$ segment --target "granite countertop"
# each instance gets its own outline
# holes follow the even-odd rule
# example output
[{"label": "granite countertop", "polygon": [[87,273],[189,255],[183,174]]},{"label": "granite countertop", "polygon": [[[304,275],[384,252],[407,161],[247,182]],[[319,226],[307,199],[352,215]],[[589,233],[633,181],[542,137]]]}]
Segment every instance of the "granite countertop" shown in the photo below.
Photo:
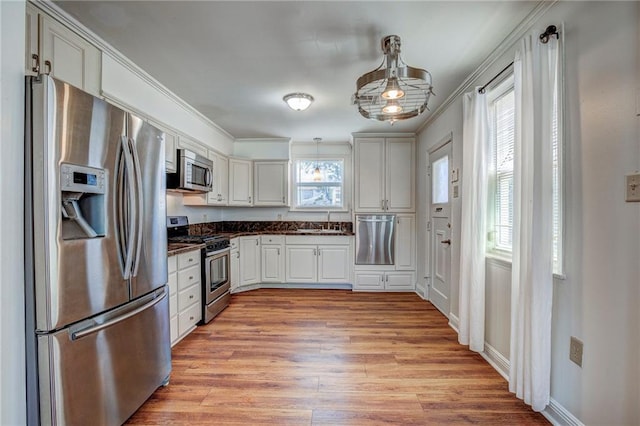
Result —
[{"label": "granite countertop", "polygon": [[167,252],[168,256],[172,256],[186,252],[194,250],[202,249],[206,245],[202,243],[198,244],[178,243],[168,243],[167,248]]},{"label": "granite countertop", "polygon": [[348,231],[322,232],[311,230],[307,232],[303,231],[289,231],[281,230],[279,231],[275,230],[273,231],[241,231],[223,232],[216,234],[226,236],[231,239],[242,236],[269,235],[303,235],[307,236],[311,235],[316,236],[351,236],[356,235],[352,232]]},{"label": "granite countertop", "polygon": [[[312,230],[307,232],[303,231],[265,231],[243,231],[221,232],[214,234],[217,235],[222,235],[231,238],[229,239],[243,236],[266,235],[288,235],[311,236],[352,236],[355,234],[349,231],[331,232],[320,232]],[[168,243],[167,250],[168,256],[172,256],[197,249],[202,249],[206,245],[202,243],[198,244],[184,243]]]}]

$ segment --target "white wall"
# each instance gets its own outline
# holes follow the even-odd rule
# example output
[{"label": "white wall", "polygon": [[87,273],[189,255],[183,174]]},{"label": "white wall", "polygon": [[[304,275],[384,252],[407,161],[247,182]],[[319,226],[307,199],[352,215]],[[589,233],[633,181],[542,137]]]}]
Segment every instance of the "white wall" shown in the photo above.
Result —
[{"label": "white wall", "polygon": [[0,425],[23,425],[26,421],[25,387],[24,310],[23,200],[24,138],[23,134],[24,118],[24,65],[25,5],[24,1],[0,1],[1,56],[0,77],[0,136],[2,151],[0,158],[0,233],[1,237],[0,250],[0,292],[2,304],[0,311]]},{"label": "white wall", "polygon": [[[566,115],[565,165],[566,169],[566,243],[565,250],[567,279],[554,283],[554,297],[552,349],[552,398],[585,424],[640,424],[640,336],[638,332],[640,292],[640,203],[624,203],[624,175],[640,168],[640,125],[636,112],[636,90],[640,86],[639,63],[640,38],[638,34],[639,2],[558,2],[533,25],[542,31],[547,25],[565,23]],[[462,102],[458,99],[419,135],[419,233],[425,230],[426,189],[424,183],[426,150],[449,132],[454,132],[454,166],[461,158]],[[509,299],[504,297],[509,285],[509,275],[499,270],[501,265],[490,264],[487,273],[487,338],[495,349],[508,357],[508,328],[503,326],[509,319]],[[576,336],[584,342],[583,368],[568,361],[569,336]],[[473,84],[482,85],[513,58],[510,50]],[[458,280],[452,277],[452,312],[457,313]],[[453,255],[453,270],[458,269],[459,252]],[[452,236],[459,245],[459,232]],[[459,229],[459,223],[454,220],[454,227]],[[459,212],[459,204],[453,208]]]}]

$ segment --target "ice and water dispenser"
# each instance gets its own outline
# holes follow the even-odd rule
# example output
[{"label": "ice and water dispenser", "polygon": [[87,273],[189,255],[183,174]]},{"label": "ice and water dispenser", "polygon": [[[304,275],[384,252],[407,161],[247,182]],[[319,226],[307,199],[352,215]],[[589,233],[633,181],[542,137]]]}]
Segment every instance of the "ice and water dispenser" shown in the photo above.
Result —
[{"label": "ice and water dispenser", "polygon": [[106,217],[105,206],[105,170],[101,169],[64,163],[60,169],[60,179],[62,226],[62,238],[66,240],[103,237],[105,233],[105,221]]}]

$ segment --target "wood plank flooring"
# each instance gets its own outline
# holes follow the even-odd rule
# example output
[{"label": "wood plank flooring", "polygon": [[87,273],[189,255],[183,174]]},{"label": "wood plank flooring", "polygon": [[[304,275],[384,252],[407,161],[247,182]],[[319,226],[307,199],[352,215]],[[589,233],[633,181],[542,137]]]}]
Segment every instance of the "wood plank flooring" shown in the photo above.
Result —
[{"label": "wood plank flooring", "polygon": [[379,425],[497,424],[519,425],[548,424],[547,420],[509,393],[506,381],[477,354],[458,344],[456,334],[447,324],[447,320],[429,303],[410,293],[364,293],[336,290],[306,290],[264,289],[233,295],[230,306],[209,324],[198,328],[173,348],[173,369],[169,386],[159,389],[128,421],[128,425],[260,425]]}]

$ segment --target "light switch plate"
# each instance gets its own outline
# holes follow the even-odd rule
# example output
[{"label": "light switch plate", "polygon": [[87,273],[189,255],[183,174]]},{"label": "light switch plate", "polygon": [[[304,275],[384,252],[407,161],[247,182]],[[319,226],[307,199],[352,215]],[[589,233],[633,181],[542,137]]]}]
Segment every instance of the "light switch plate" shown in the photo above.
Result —
[{"label": "light switch plate", "polygon": [[640,174],[626,175],[626,202],[640,202]]},{"label": "light switch plate", "polygon": [[459,179],[459,170],[460,169],[456,168],[452,170],[451,175],[451,182],[457,182]]}]

